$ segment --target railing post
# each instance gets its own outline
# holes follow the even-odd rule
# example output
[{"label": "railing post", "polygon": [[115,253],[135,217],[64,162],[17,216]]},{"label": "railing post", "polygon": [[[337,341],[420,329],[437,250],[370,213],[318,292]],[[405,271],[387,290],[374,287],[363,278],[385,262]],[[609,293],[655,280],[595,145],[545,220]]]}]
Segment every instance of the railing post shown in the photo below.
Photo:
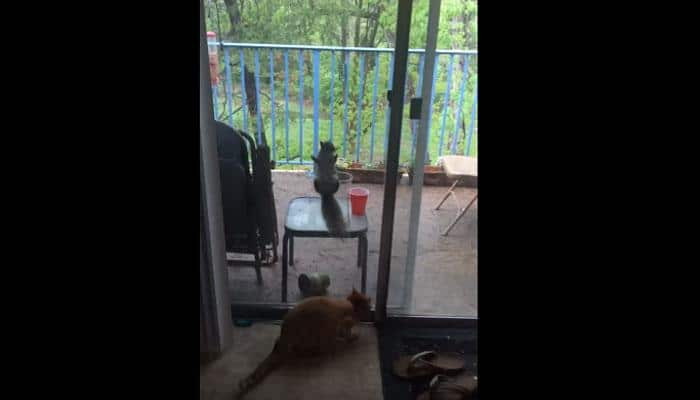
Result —
[{"label": "railing post", "polygon": [[[457,154],[457,146],[459,134],[459,128],[461,124],[463,101],[464,97],[465,85],[468,75],[468,70],[469,56],[464,54],[464,68],[461,79],[459,97],[457,111],[455,121],[456,121],[451,150],[452,154]],[[466,149],[466,142],[465,147]]]},{"label": "railing post", "polygon": [[303,164],[303,149],[304,145],[303,138],[303,124],[304,120],[303,107],[304,101],[303,90],[304,86],[303,71],[304,61],[303,54],[303,50],[299,50],[298,63],[299,85],[299,108],[300,112],[299,127],[299,164]]},{"label": "railing post", "polygon": [[434,73],[432,79],[432,87],[429,104],[429,109],[427,125],[427,139],[426,152],[425,154],[426,160],[430,160],[429,156],[430,144],[431,132],[432,118],[434,99],[436,90],[435,89],[438,76],[439,66],[439,56],[437,53],[435,57],[434,69]]},{"label": "railing post", "polygon": [[[386,116],[385,120],[384,147],[384,157],[383,161],[387,162],[386,161],[387,152],[390,121],[391,105],[390,100],[389,102],[387,98]],[[393,79],[394,53],[392,50],[389,66],[389,77],[387,85],[387,92],[392,89]]]},{"label": "railing post", "polygon": [[239,50],[240,62],[241,88],[242,94],[242,100],[243,122],[243,131],[248,132],[247,102],[247,98],[245,80],[245,67],[243,50],[241,49]]},{"label": "railing post", "polygon": [[289,102],[288,75],[288,50],[285,50],[283,55],[284,59],[284,85],[285,107],[285,144],[286,162],[289,163],[290,162],[289,143]]},{"label": "railing post", "polygon": [[478,79],[475,83],[473,100],[472,105],[470,120],[469,131],[465,156],[469,156],[471,147],[472,137],[474,122],[476,114],[476,109],[478,98]]},{"label": "railing post", "polygon": [[232,87],[231,78],[230,58],[229,49],[225,47],[224,51],[225,65],[225,72],[226,76],[225,83],[225,89],[227,101],[227,105],[229,116],[229,121],[232,128],[234,124],[233,114]]},{"label": "railing post", "polygon": [[331,50],[331,70],[330,93],[330,105],[329,110],[330,124],[329,141],[333,144],[334,136],[334,111],[335,107],[334,106],[334,89],[335,67],[335,53]]},{"label": "railing post", "polygon": [[320,95],[319,90],[319,52],[314,50],[312,54],[313,68],[313,114],[313,153],[314,155],[318,153],[319,135],[319,99]]},{"label": "railing post", "polygon": [[360,76],[359,83],[359,91],[357,107],[356,106],[357,114],[357,122],[356,145],[356,161],[359,162],[360,160],[361,137],[362,121],[363,96],[364,72],[365,52],[360,52],[359,72]]},{"label": "railing post", "polygon": [[256,120],[256,124],[258,140],[259,145],[263,143],[262,136],[263,127],[262,126],[261,106],[260,95],[260,85],[259,74],[260,70],[259,61],[259,53],[258,49],[254,49],[254,72],[255,88]]},{"label": "railing post", "polygon": [[275,120],[275,108],[274,85],[274,59],[273,52],[271,49],[269,52],[270,76],[270,88],[271,96],[270,94],[271,114],[271,131],[272,145],[271,143],[272,160],[276,162],[276,149]]},{"label": "railing post", "polygon": [[343,143],[343,158],[347,158],[347,148],[348,120],[348,113],[347,109],[348,103],[348,97],[349,87],[348,89],[349,81],[349,61],[350,53],[346,50],[344,54],[345,61],[344,74],[344,120]]},{"label": "railing post", "polygon": [[377,91],[379,72],[379,64],[380,60],[378,51],[375,55],[375,61],[374,65],[375,73],[374,78],[373,97],[372,104],[373,102],[372,117],[371,127],[370,148],[370,153],[369,158],[371,164],[373,161],[374,146],[375,136],[376,115],[377,107]]},{"label": "railing post", "polygon": [[446,90],[444,98],[442,118],[440,130],[440,134],[438,150],[438,157],[442,155],[442,152],[444,140],[444,131],[447,113],[449,106],[451,88],[453,67],[454,55],[450,55],[450,60],[449,60],[447,81]]}]

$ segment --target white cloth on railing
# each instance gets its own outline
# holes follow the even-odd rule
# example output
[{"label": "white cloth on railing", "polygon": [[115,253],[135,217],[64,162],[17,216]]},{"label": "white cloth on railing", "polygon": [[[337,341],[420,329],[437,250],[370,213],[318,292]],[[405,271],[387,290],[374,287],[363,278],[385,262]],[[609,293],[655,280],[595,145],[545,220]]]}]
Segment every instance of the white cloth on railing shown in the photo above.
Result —
[{"label": "white cloth on railing", "polygon": [[454,177],[477,176],[477,158],[458,155],[447,155],[439,157],[438,161],[438,165],[442,165],[443,169],[448,177]]}]

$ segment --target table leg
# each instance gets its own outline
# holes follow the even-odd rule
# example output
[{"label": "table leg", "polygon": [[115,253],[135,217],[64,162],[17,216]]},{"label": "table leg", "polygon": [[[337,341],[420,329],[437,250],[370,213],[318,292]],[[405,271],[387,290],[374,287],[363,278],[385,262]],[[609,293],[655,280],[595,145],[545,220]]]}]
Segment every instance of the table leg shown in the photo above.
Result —
[{"label": "table leg", "polygon": [[362,244],[363,251],[361,255],[362,257],[362,269],[361,288],[361,292],[366,295],[366,283],[367,269],[368,247],[368,243],[366,235],[363,235],[359,237]]},{"label": "table leg", "polygon": [[289,265],[294,265],[294,238],[295,237],[291,236],[289,238]]},{"label": "table leg", "polygon": [[283,237],[282,248],[282,292],[282,302],[285,303],[287,302],[287,278],[288,270],[287,272],[288,266],[288,243],[289,239],[286,230]]},{"label": "table leg", "polygon": [[254,255],[254,267],[256,271],[257,282],[258,286],[262,284],[261,263],[261,259],[260,255],[258,251],[256,251]]},{"label": "table leg", "polygon": [[273,258],[272,262],[275,263],[277,262],[278,258],[278,249],[277,251],[278,243],[278,238],[275,238],[274,242],[273,240],[273,247],[272,245],[273,251]]},{"label": "table leg", "polygon": [[361,268],[362,264],[362,260],[363,246],[362,236],[358,236],[358,242],[357,261],[357,267],[360,268]]}]

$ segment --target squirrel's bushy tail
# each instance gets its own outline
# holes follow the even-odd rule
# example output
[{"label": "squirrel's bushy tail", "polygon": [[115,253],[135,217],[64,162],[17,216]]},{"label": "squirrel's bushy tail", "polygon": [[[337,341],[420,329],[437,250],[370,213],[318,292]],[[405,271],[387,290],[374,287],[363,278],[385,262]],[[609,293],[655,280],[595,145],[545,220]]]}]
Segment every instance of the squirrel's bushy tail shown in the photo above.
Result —
[{"label": "squirrel's bushy tail", "polygon": [[322,195],[321,200],[322,214],[330,233],[335,236],[342,236],[346,231],[345,217],[343,215],[342,210],[336,199],[333,195]]}]

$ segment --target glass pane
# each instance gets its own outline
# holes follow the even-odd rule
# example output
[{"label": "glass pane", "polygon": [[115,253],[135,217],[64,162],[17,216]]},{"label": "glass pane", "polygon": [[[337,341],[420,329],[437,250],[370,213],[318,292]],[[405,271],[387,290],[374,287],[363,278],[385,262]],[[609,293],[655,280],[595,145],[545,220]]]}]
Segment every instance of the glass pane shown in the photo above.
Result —
[{"label": "glass pane", "polygon": [[[250,159],[251,149],[264,143],[269,146],[273,207],[258,199],[248,200],[251,210],[263,210],[263,217],[272,215],[279,240],[263,240],[268,247],[263,255],[259,283],[255,268],[249,265],[239,266],[238,259],[253,261],[253,256],[244,251],[230,252],[229,284],[233,303],[269,304],[282,302],[283,280],[287,283],[287,302],[293,303],[316,292],[302,290],[301,282],[321,283],[328,295],[346,297],[353,288],[362,289],[362,268],[357,267],[366,252],[366,293],[375,298],[384,180],[385,138],[388,131],[388,103],[386,95],[392,74],[393,40],[383,32],[395,32],[396,16],[395,4],[377,8],[377,2],[366,2],[358,13],[357,6],[344,2],[318,2],[313,9],[309,3],[268,0],[257,2],[205,2],[210,40],[211,67],[217,79],[212,82],[216,120],[246,133],[254,144],[244,141]],[[312,156],[316,155],[325,141],[332,141],[337,151],[337,170],[352,175],[352,181],[340,185],[336,195],[343,213],[350,221],[348,191],[354,187],[362,187],[369,192],[366,208],[367,227],[367,246],[358,247],[359,238],[338,238],[295,237],[289,248],[288,276],[284,280],[282,263],[285,222],[288,216],[312,225],[323,217],[318,205],[305,209],[293,201],[301,197],[318,197],[310,173],[314,165]],[[232,197],[245,190],[243,183],[224,177],[221,189]],[[225,225],[246,224],[225,216]],[[231,205],[231,213],[240,210]]]},{"label": "glass pane", "polygon": [[[434,73],[430,78],[433,84],[432,97],[422,100],[430,107],[428,144],[424,173],[424,182],[420,189],[421,203],[419,215],[414,270],[407,268],[408,261],[410,217],[412,186],[400,187],[398,191],[388,306],[390,314],[439,315],[477,317],[477,201],[472,202],[476,195],[477,126],[476,121],[478,99],[476,95],[478,71],[478,56],[476,52],[476,1],[443,1],[441,5]],[[410,47],[414,49],[425,47],[429,1],[414,1]],[[409,59],[407,86],[407,98],[421,96],[425,60],[423,53],[415,53]],[[401,158],[408,166],[414,158],[418,122],[405,119],[403,124]],[[459,175],[460,182],[440,206],[436,209]],[[408,181],[412,183],[413,172],[409,171]],[[453,171],[442,165],[447,162]],[[459,212],[472,203],[464,213]],[[454,221],[449,233],[444,234]],[[404,118],[409,116],[407,107]]]}]

